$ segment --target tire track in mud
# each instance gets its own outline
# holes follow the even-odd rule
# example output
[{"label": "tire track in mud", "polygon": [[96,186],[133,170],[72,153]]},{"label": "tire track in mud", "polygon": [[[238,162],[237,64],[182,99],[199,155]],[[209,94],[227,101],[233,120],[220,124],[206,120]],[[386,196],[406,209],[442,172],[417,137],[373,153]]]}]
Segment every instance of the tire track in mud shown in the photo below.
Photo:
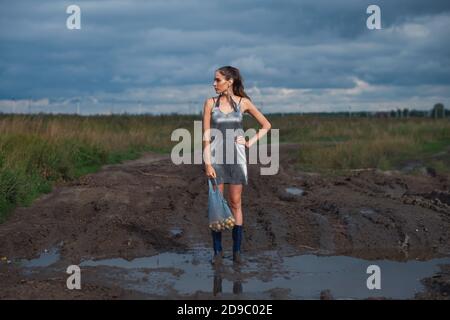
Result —
[{"label": "tire track in mud", "polygon": [[316,221],[318,227],[318,231],[320,235],[319,238],[319,252],[323,254],[335,254],[335,236],[334,231],[329,222],[329,219],[325,216],[315,212],[310,212]]}]

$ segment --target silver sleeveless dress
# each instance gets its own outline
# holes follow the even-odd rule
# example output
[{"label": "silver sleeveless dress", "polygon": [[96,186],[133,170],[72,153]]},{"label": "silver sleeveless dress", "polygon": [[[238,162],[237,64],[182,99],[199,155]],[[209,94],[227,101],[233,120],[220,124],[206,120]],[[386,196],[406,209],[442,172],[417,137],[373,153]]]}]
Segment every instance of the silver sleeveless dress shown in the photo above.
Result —
[{"label": "silver sleeveless dress", "polygon": [[219,109],[220,97],[214,98],[214,105],[211,117],[211,128],[218,130],[216,135],[212,129],[211,135],[211,163],[216,172],[217,177],[216,179],[218,184],[222,183],[229,184],[241,184],[248,185],[248,181],[245,145],[237,143],[235,140],[237,136],[244,136],[243,121],[243,115],[241,112],[241,97],[239,102],[232,112],[224,113]]}]

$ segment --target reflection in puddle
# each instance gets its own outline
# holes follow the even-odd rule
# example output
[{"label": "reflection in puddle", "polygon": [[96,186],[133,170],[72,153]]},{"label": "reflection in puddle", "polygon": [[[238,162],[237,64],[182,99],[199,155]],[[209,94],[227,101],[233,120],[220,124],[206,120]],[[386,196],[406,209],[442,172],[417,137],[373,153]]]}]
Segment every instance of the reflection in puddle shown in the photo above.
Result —
[{"label": "reflection in puddle", "polygon": [[59,248],[54,247],[49,250],[46,250],[42,253],[41,253],[39,257],[31,260],[23,259],[19,261],[20,266],[27,268],[38,267],[47,267],[55,263],[60,259],[60,255],[58,249]]},{"label": "reflection in puddle", "polygon": [[[122,283],[128,288],[138,290],[146,293],[163,294],[168,294],[170,290],[174,289],[180,294],[191,294],[196,291],[211,292],[214,281],[214,274],[216,277],[216,285],[218,280],[219,272],[215,273],[210,262],[212,252],[208,249],[201,249],[186,253],[178,253],[166,252],[154,256],[148,257],[137,258],[131,261],[120,258],[95,261],[91,260],[81,262],[79,267],[98,267],[100,266],[118,268],[128,270],[124,273],[118,272],[112,275],[111,281],[118,275],[123,279]],[[231,260],[227,259],[231,261],[224,261],[223,267],[220,271],[220,276],[224,275],[232,277],[233,268]],[[257,264],[249,262],[247,269],[256,271]],[[225,283],[224,290],[228,290],[228,286]]]},{"label": "reflection in puddle", "polygon": [[178,237],[182,235],[183,231],[181,228],[174,228],[170,229],[170,234],[174,237]]},{"label": "reflection in puddle", "polygon": [[303,195],[304,191],[303,189],[295,187],[287,187],[289,188],[285,188],[286,192],[293,195],[301,195],[299,196]]},{"label": "reflection in puddle", "polygon": [[[198,293],[211,293],[215,295],[241,295],[246,298],[269,299],[273,298],[272,293],[278,290],[284,292],[282,299],[318,299],[321,291],[328,289],[336,299],[360,299],[372,297],[382,297],[403,299],[414,297],[415,293],[423,291],[424,287],[419,280],[428,277],[439,271],[438,264],[450,264],[450,258],[435,259],[426,261],[417,261],[399,262],[384,260],[371,261],[343,256],[326,256],[306,255],[286,257],[282,258],[272,251],[268,251],[256,256],[247,257],[246,262],[238,268],[234,266],[230,257],[225,257],[223,265],[218,268],[213,268],[210,263],[211,251],[203,248],[187,253],[162,253],[156,256],[139,258],[129,261],[122,259],[91,260],[82,262],[79,267],[104,267],[112,272],[104,272],[105,280],[118,284],[126,288],[157,295],[171,295],[175,292],[182,295],[190,295]],[[381,270],[381,290],[369,290],[366,285],[369,275],[366,268],[371,265],[378,265]]]},{"label": "reflection in puddle", "polygon": [[374,209],[370,208],[362,208],[360,211],[361,214],[364,215],[372,215],[376,214],[376,211]]}]

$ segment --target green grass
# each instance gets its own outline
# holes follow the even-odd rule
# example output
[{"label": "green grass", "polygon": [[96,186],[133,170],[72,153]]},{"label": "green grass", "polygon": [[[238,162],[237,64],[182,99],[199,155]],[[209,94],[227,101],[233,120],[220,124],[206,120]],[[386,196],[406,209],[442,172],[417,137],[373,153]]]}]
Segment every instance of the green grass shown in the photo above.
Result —
[{"label": "green grass", "polygon": [[104,164],[115,164],[140,157],[143,152],[148,151],[164,153],[169,152],[174,143],[170,141],[170,133],[178,127],[183,126],[188,127],[192,126],[192,120],[165,116],[158,117],[142,116],[104,116],[92,117],[35,115],[31,116],[15,115],[0,116],[0,223],[5,221],[9,215],[16,206],[28,206],[41,194],[50,192],[54,183],[74,180],[83,175],[98,171]]},{"label": "green grass", "polygon": [[[294,115],[282,117],[271,117],[272,128],[280,128],[280,142],[298,143],[302,145],[294,156],[298,159],[296,166],[299,170],[319,172],[333,174],[340,174],[352,169],[375,168],[383,170],[389,170],[397,168],[403,161],[416,159],[429,163],[427,158],[434,154],[447,150],[450,146],[450,119],[411,118],[407,119],[349,118],[322,118],[306,115]],[[439,161],[432,165],[439,173],[447,173],[450,165],[447,161]],[[248,127],[254,127],[256,122],[252,119]]]}]

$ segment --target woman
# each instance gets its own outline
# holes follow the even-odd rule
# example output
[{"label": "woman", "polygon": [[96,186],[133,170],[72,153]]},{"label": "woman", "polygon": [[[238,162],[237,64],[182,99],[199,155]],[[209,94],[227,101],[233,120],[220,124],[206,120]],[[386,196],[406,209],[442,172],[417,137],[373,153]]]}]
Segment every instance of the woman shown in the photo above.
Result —
[{"label": "woman", "polygon": [[[229,185],[229,194],[228,203],[235,219],[235,225],[232,232],[233,246],[233,261],[237,263],[241,262],[240,248],[241,244],[243,223],[243,217],[241,205],[241,197],[243,186],[248,184],[248,179],[245,148],[249,148],[270,130],[271,124],[252,102],[249,96],[245,93],[242,78],[238,69],[230,66],[224,66],[215,71],[214,88],[218,96],[207,99],[204,104],[203,121],[203,142],[206,177],[216,179],[220,192],[224,195],[224,183]],[[245,141],[242,122],[244,112],[251,114],[259,123],[262,127],[255,136]],[[214,253],[213,264],[221,263],[223,255],[221,240],[221,232],[212,231]],[[222,135],[211,135],[211,128],[221,131]],[[236,132],[233,136],[227,134],[227,129]],[[230,144],[234,147],[230,151]],[[229,160],[231,154],[235,155]]]}]

